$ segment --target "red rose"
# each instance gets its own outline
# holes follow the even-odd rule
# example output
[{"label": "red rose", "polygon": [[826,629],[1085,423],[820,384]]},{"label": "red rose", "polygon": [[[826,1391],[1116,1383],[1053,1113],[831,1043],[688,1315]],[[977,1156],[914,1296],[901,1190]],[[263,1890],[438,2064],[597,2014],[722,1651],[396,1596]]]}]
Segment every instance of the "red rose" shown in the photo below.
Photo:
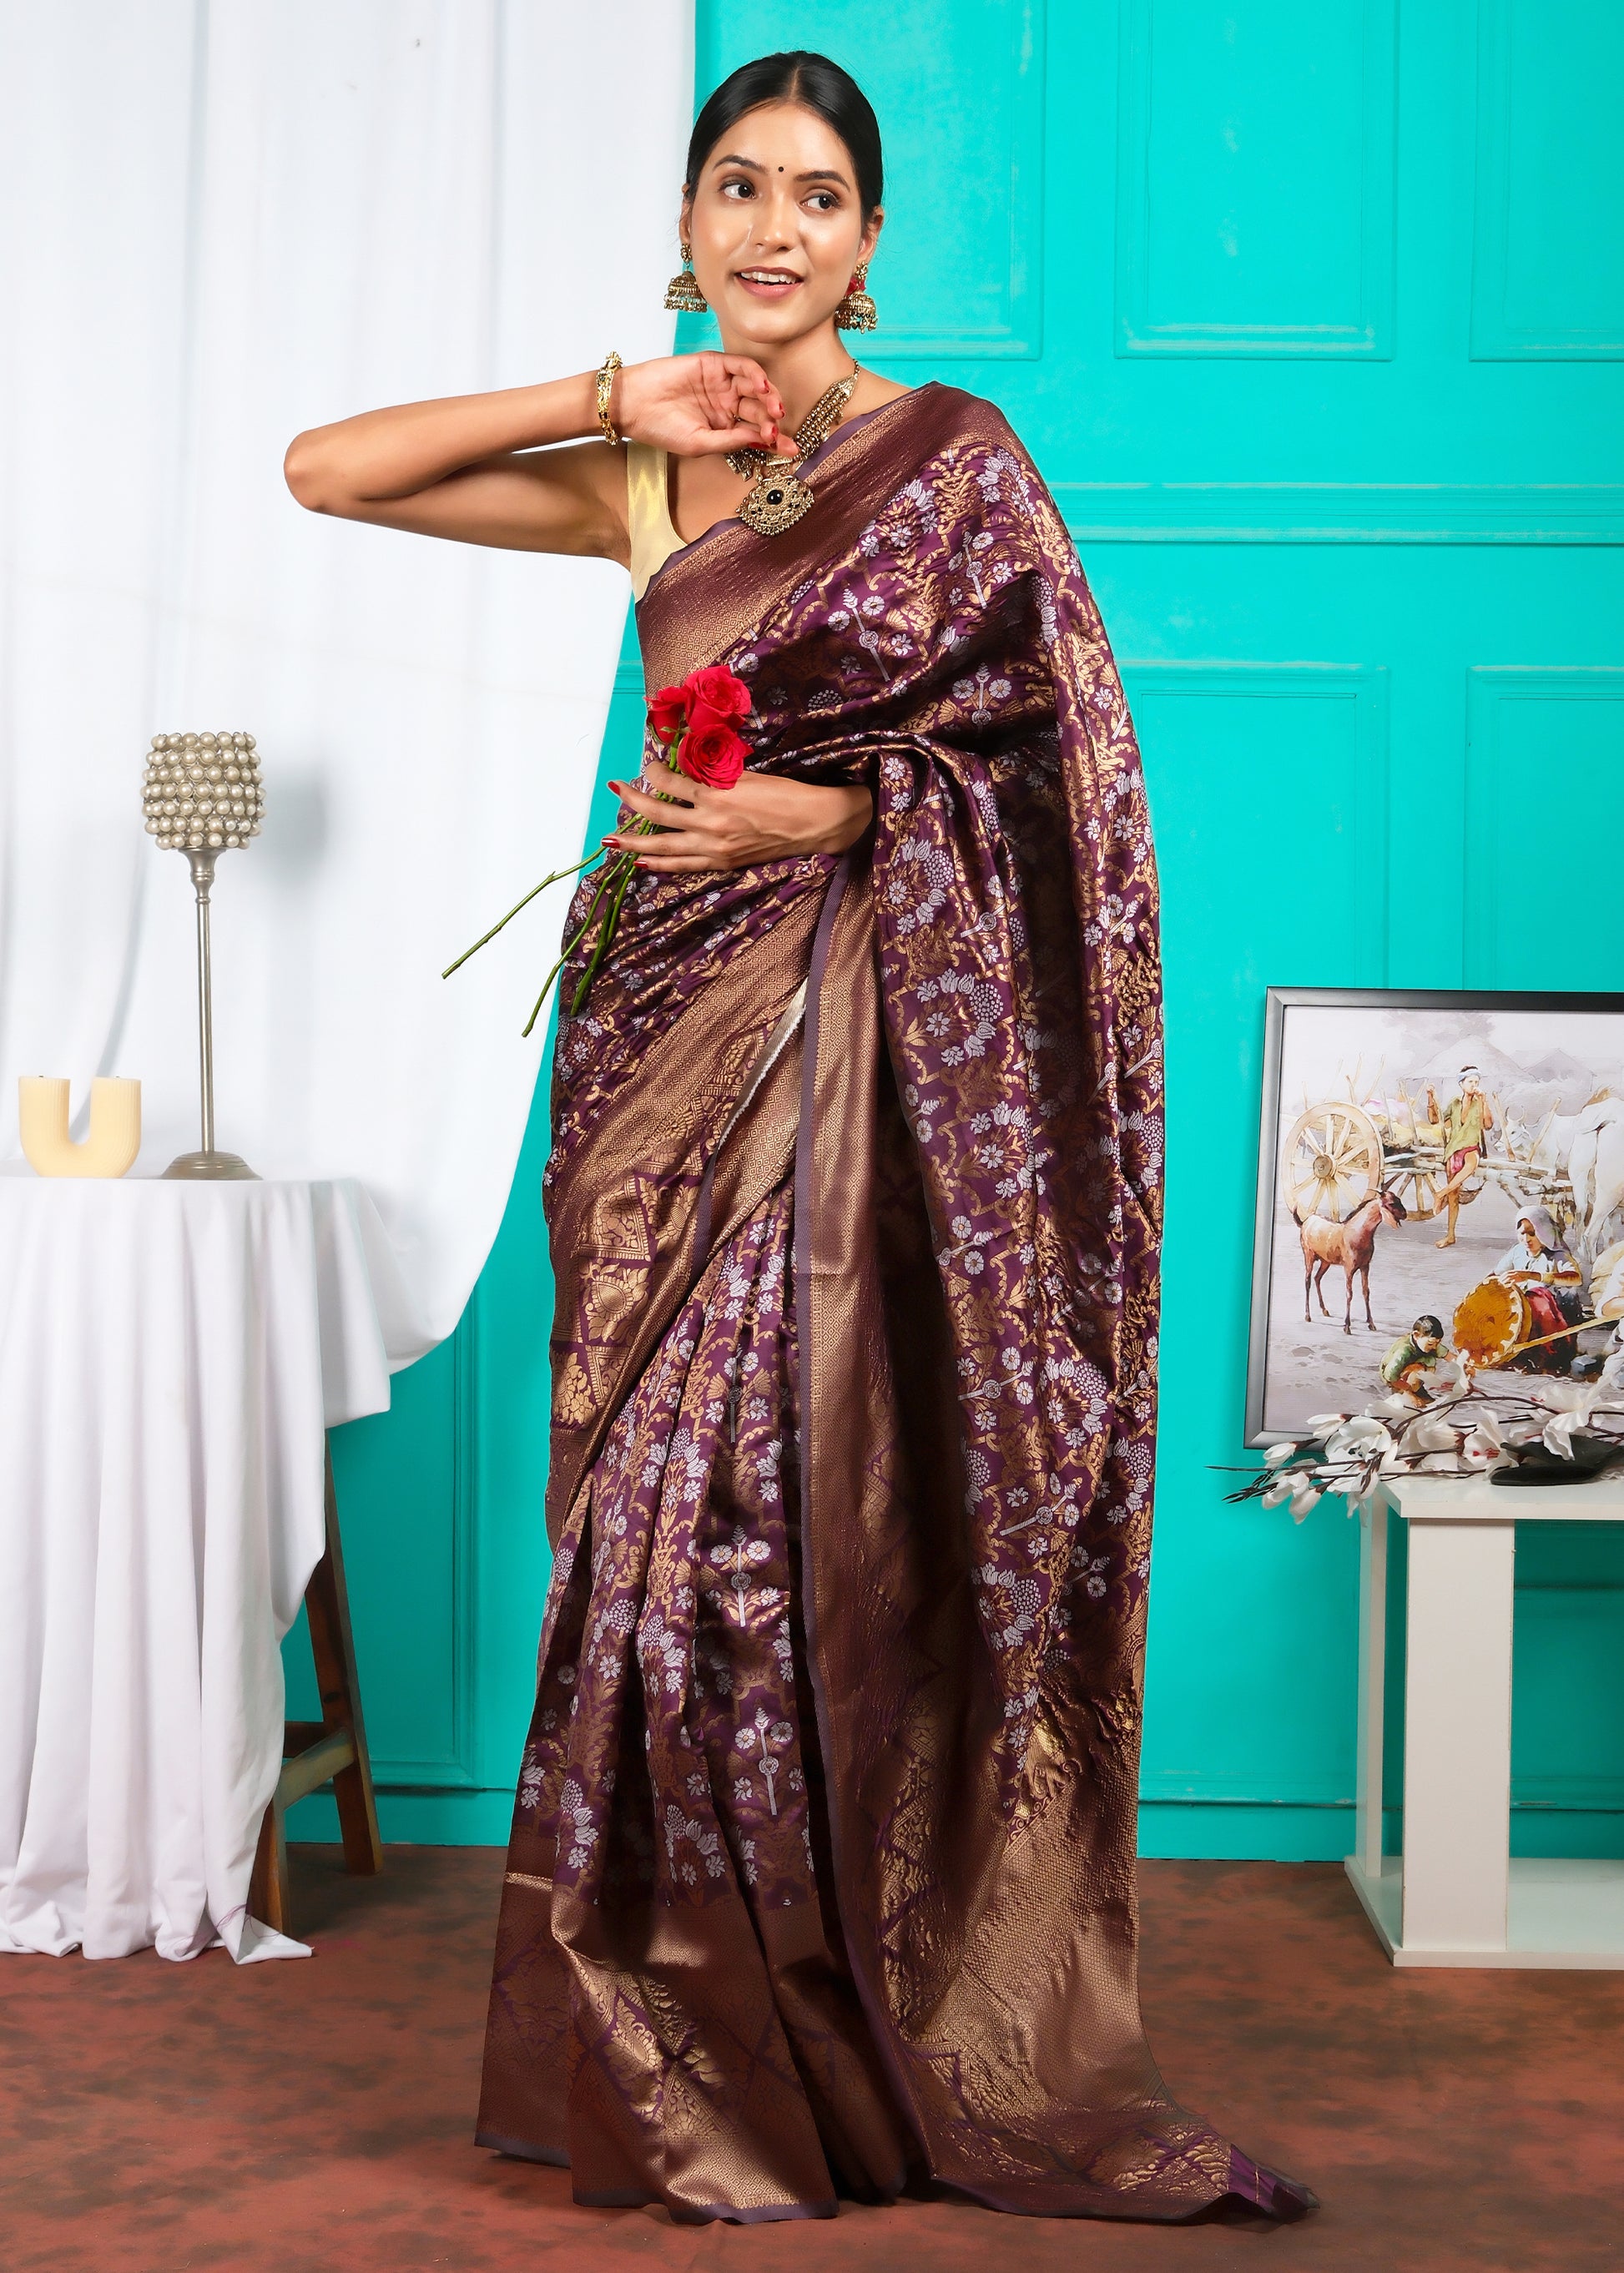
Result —
[{"label": "red rose", "polygon": [[650,725],[655,735],[663,743],[669,744],[682,729],[689,716],[689,694],[686,685],[681,686],[667,686],[658,691],[649,701],[648,713]]},{"label": "red rose", "polygon": [[682,682],[682,691],[688,694],[695,715],[703,710],[723,721],[748,715],[751,708],[751,694],[745,682],[725,666],[716,665],[697,669]]},{"label": "red rose", "polygon": [[718,788],[732,787],[741,776],[748,746],[724,717],[695,710],[676,753],[679,769],[695,781]]}]

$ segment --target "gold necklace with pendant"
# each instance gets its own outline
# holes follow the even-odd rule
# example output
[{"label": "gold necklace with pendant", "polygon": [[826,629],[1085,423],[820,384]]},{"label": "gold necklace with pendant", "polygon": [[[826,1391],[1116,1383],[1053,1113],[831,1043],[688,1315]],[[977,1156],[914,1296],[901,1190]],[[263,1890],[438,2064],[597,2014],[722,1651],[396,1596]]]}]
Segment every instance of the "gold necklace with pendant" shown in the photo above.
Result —
[{"label": "gold necklace with pendant", "polygon": [[818,399],[793,437],[795,455],[792,461],[753,446],[726,454],[726,463],[737,475],[759,476],[738,506],[738,517],[755,531],[766,537],[783,532],[802,518],[816,501],[812,489],[798,477],[797,469],[820,446],[835,427],[855,386],[859,372],[855,366],[849,375],[836,382]]}]

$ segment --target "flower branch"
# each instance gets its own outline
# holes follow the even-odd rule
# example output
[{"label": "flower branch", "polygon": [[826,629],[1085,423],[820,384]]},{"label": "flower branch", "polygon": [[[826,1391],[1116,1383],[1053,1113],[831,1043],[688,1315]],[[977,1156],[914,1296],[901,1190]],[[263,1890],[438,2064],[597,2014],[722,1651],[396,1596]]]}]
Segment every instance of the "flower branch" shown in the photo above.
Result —
[{"label": "flower branch", "polygon": [[1560,1474],[1561,1465],[1591,1474],[1624,1458],[1624,1384],[1551,1383],[1527,1389],[1482,1384],[1456,1361],[1436,1369],[1444,1385],[1426,1407],[1416,1411],[1402,1397],[1386,1398],[1360,1413],[1310,1415],[1306,1437],[1269,1447],[1262,1467],[1225,1498],[1233,1503],[1256,1498],[1267,1508],[1284,1506],[1300,1522],[1327,1494],[1342,1497],[1350,1511],[1371,1501],[1381,1479],[1401,1474],[1466,1478],[1522,1467]]}]

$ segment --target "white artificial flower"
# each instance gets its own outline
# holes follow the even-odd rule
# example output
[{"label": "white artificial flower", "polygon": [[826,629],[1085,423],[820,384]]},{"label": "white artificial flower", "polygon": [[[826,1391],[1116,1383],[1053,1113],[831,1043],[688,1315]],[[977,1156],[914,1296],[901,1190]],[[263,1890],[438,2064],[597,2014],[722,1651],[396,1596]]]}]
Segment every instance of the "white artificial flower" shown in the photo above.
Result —
[{"label": "white artificial flower", "polygon": [[1300,1523],[1322,1497],[1321,1489],[1305,1478],[1293,1486],[1289,1496],[1289,1511],[1294,1520]]},{"label": "white artificial flower", "polygon": [[1431,1451],[1425,1453],[1414,1465],[1420,1472],[1453,1472],[1457,1467],[1457,1458],[1453,1449],[1448,1452]]},{"label": "white artificial flower", "polygon": [[1289,1479],[1280,1478],[1267,1487],[1259,1496],[1261,1506],[1271,1509],[1282,1505],[1291,1497],[1294,1486]]},{"label": "white artificial flower", "polygon": [[1569,1411],[1557,1414],[1543,1429],[1541,1441],[1548,1451],[1566,1459],[1573,1459],[1572,1433],[1580,1418],[1577,1413]]},{"label": "white artificial flower", "polygon": [[1326,1457],[1332,1460],[1365,1459],[1386,1446],[1389,1440],[1388,1432],[1379,1418],[1361,1414],[1350,1417],[1333,1431],[1326,1444]]},{"label": "white artificial flower", "polygon": [[1309,1429],[1317,1433],[1336,1427],[1350,1417],[1343,1412],[1320,1414],[1309,1416],[1306,1425]]},{"label": "white artificial flower", "polygon": [[1499,1429],[1490,1414],[1474,1428],[1461,1448],[1461,1458],[1468,1467],[1487,1470],[1507,1465],[1510,1456],[1504,1452]]},{"label": "white artificial flower", "polygon": [[1265,1464],[1270,1467],[1276,1467],[1291,1459],[1298,1449],[1295,1441],[1289,1441],[1268,1446],[1264,1454]]},{"label": "white artificial flower", "polygon": [[1371,1416],[1379,1416],[1383,1414],[1407,1418],[1413,1414],[1416,1409],[1406,1397],[1391,1395],[1376,1401],[1367,1410]]},{"label": "white artificial flower", "polygon": [[1560,1407],[1542,1431],[1542,1441],[1549,1451],[1565,1459],[1573,1459],[1572,1436],[1575,1430],[1585,1428],[1598,1400],[1599,1385],[1560,1382],[1545,1385],[1540,1400],[1548,1407]]},{"label": "white artificial flower", "polygon": [[1531,1392],[1536,1401],[1549,1409],[1569,1412],[1574,1417],[1573,1425],[1582,1425],[1589,1417],[1597,1399],[1598,1386],[1559,1379],[1538,1384]]},{"label": "white artificial flower", "polygon": [[1412,1454],[1454,1453],[1456,1446],[1456,1431],[1440,1415],[1429,1412],[1420,1416],[1404,1434],[1404,1448]]}]

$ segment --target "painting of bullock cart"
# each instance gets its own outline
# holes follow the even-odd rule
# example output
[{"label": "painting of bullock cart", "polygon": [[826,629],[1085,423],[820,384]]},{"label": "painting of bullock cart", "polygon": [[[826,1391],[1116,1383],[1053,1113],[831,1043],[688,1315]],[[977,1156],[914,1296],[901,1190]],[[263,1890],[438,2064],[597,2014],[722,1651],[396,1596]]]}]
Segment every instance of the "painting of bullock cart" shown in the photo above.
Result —
[{"label": "painting of bullock cart", "polygon": [[1306,1434],[1311,1415],[1360,1410],[1386,1397],[1418,1408],[1430,1399],[1436,1369],[1456,1362],[1476,1376],[1545,1372],[1582,1379],[1624,1364],[1624,995],[1268,989],[1245,1440],[1258,1446]]}]

